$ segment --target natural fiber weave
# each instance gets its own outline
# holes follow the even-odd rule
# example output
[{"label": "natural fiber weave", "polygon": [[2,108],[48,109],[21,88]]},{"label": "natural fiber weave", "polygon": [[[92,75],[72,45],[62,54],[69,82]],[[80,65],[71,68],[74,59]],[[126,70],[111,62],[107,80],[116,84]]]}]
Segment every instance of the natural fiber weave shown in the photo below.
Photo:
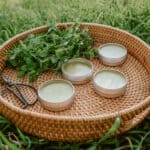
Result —
[{"label": "natural fiber weave", "polygon": [[[92,81],[82,85],[75,85],[76,91],[76,97],[75,101],[71,107],[67,110],[60,112],[53,112],[46,110],[41,106],[40,102],[37,102],[34,106],[30,106],[24,110],[19,107],[22,105],[11,93],[6,93],[4,98],[0,96],[0,112],[6,117],[12,121],[16,126],[20,128],[24,131],[33,135],[51,140],[52,141],[79,141],[98,138],[104,135],[111,126],[118,114],[121,116],[121,126],[116,134],[122,133],[132,128],[144,119],[144,117],[150,113],[150,47],[142,41],[136,37],[124,31],[107,26],[96,24],[85,24],[87,23],[81,25],[81,27],[88,27],[90,33],[94,39],[95,48],[105,43],[118,43],[124,45],[127,49],[129,53],[127,59],[124,64],[118,67],[112,68],[118,70],[122,72],[126,75],[128,79],[128,83],[127,90],[124,96],[117,98],[111,99],[107,99],[95,93]],[[32,29],[16,36],[6,42],[1,46],[0,55],[0,68],[3,72],[11,80],[15,82],[29,83],[27,77],[19,80],[16,76],[18,71],[5,67],[6,55],[6,51],[14,45],[20,40],[22,40],[32,33],[37,33],[46,32],[48,28],[45,26],[43,26],[38,28]],[[52,79],[57,79],[63,77],[59,74],[55,74],[49,71],[43,74],[39,77],[37,81],[30,84],[37,88],[39,84],[40,84],[47,80]],[[92,59],[94,66],[94,72],[100,69],[107,69],[112,67],[103,66],[99,59]],[[27,89],[24,89],[28,98],[32,99],[34,95],[27,92]],[[61,28],[67,27],[70,24],[59,24],[58,27]]]}]

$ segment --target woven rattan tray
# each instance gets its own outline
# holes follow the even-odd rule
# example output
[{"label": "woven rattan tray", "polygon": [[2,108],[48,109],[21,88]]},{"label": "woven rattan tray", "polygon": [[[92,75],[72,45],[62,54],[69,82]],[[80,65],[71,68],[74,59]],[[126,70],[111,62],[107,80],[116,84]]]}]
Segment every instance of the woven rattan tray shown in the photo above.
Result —
[{"label": "woven rattan tray", "polygon": [[[118,67],[114,67],[118,70],[122,71],[127,76],[129,83],[128,81],[127,91],[125,95],[119,98],[111,99],[107,99],[102,97],[98,95],[94,92],[93,87],[92,81],[86,84],[82,85],[76,85],[76,99],[71,108],[67,110],[60,112],[52,112],[44,109],[41,105],[39,101],[33,106],[29,106],[29,107],[25,109],[21,109],[21,103],[12,95],[8,93],[4,98],[0,96],[0,113],[12,121],[16,126],[20,128],[24,131],[35,136],[42,137],[48,139],[52,141],[79,141],[98,138],[104,135],[105,132],[110,128],[118,114],[122,115],[121,116],[121,126],[116,134],[122,133],[132,128],[144,119],[144,117],[150,113],[150,47],[142,41],[136,37],[124,31],[107,26],[96,24],[87,24],[85,23],[80,25],[82,27],[88,27],[90,33],[94,39],[95,43],[95,47],[100,46],[101,44],[113,42],[121,44],[125,46],[128,50],[128,56],[126,62],[122,65]],[[16,44],[20,40],[25,39],[28,35],[32,33],[37,34],[42,32],[46,32],[48,28],[45,26],[43,26],[38,28],[32,29],[20,34],[5,42],[0,48],[0,68],[4,74],[8,76],[10,80],[17,82],[29,83],[27,78],[19,79],[16,77],[17,71],[5,67],[6,55],[6,51]],[[31,84],[32,85],[37,88],[39,84],[49,79],[62,78],[61,74],[57,75],[49,71],[41,75],[38,80]],[[94,71],[101,69],[108,68],[112,68],[102,65],[98,59],[92,59],[94,66]],[[68,26],[71,24],[59,24],[58,27],[63,28]],[[32,99],[33,95],[29,95],[27,91],[27,95]]]}]

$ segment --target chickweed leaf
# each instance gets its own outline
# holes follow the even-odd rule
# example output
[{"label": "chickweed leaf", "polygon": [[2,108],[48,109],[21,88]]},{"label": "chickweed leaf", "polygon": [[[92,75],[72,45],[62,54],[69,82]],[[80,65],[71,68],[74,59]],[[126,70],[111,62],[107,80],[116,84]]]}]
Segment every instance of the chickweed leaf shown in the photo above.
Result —
[{"label": "chickweed leaf", "polygon": [[7,55],[7,62],[8,66],[12,67],[20,71],[18,74],[19,78],[23,77],[27,72],[29,79],[30,83],[31,82],[37,79],[40,74],[48,70],[49,69],[56,71],[60,71],[62,63],[69,59],[79,57],[84,57],[89,59],[90,58],[95,56],[95,50],[92,49],[93,41],[92,37],[91,36],[88,32],[87,28],[82,30],[80,29],[80,25],[81,24],[77,23],[66,29],[61,30],[56,27],[56,25],[49,28],[47,33],[36,35],[31,35],[24,41],[22,41],[12,49],[8,50]]}]

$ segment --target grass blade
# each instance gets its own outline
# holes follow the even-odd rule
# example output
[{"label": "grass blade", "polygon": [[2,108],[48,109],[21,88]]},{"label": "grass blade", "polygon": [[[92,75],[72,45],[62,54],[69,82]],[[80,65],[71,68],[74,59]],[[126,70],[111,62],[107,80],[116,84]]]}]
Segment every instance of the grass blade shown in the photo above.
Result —
[{"label": "grass blade", "polygon": [[118,116],[115,121],[111,128],[109,130],[98,142],[100,144],[108,138],[115,132],[119,129],[121,122],[121,118]]},{"label": "grass blade", "polygon": [[0,139],[8,146],[10,150],[20,150],[17,146],[9,142],[8,140],[2,132],[0,130]]}]

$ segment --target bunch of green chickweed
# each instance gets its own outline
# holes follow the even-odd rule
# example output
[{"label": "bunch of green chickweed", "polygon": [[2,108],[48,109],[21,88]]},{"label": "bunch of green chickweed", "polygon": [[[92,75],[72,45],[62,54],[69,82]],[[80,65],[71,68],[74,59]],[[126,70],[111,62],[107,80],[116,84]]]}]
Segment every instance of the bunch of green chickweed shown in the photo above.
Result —
[{"label": "bunch of green chickweed", "polygon": [[27,39],[23,41],[20,41],[19,44],[14,47],[7,52],[7,65],[14,68],[19,71],[18,76],[20,78],[24,77],[27,74],[29,78],[30,83],[31,82],[37,79],[39,75],[46,71],[50,69],[53,71],[60,71],[61,69],[61,65],[66,61],[69,59],[74,58],[82,57],[86,58],[90,58],[96,55],[96,51],[92,48],[93,44],[93,40],[90,34],[89,33],[87,28],[85,28],[81,30],[80,25],[81,24],[76,23],[71,26],[67,28],[60,30],[57,26],[49,27],[48,32],[46,33],[41,34],[37,35],[29,35]]}]

